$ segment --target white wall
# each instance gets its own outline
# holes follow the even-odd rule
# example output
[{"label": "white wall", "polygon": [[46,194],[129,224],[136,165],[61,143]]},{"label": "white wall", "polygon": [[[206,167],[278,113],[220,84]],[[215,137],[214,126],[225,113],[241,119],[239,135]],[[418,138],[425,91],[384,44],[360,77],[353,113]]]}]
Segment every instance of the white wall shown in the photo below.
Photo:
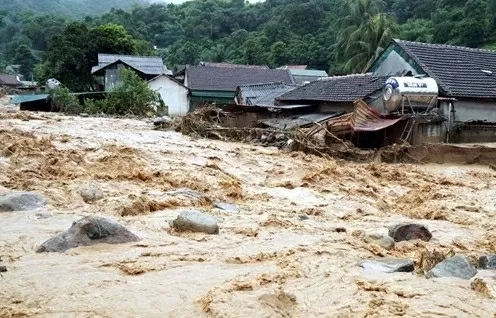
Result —
[{"label": "white wall", "polygon": [[168,76],[163,75],[150,81],[149,84],[150,88],[159,93],[162,99],[168,108],[168,115],[172,117],[184,116],[188,113],[189,109],[189,97],[187,88],[172,80]]},{"label": "white wall", "polygon": [[382,61],[381,65],[374,71],[374,75],[391,75],[396,74],[399,72],[404,72],[411,71],[413,75],[417,75],[417,73],[413,67],[401,56],[395,51],[391,51],[384,61]]},{"label": "white wall", "polygon": [[488,122],[495,123],[496,121],[496,102],[491,102],[460,100],[454,102],[455,114],[455,121],[459,121],[464,122],[464,121],[485,120]]}]

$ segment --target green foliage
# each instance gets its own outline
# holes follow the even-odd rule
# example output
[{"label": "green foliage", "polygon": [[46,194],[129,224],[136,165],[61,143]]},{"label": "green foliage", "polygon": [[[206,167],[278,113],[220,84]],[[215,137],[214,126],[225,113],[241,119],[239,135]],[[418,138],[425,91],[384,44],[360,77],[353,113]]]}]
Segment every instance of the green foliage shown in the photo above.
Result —
[{"label": "green foliage", "polygon": [[64,87],[60,87],[55,89],[50,92],[50,96],[52,105],[52,109],[55,111],[60,111],[69,114],[79,114],[83,111],[83,106],[79,102],[77,97],[73,94],[71,92],[68,88]]},{"label": "green foliage", "polygon": [[20,45],[17,49],[15,54],[14,63],[20,65],[20,72],[24,77],[26,80],[31,78],[33,74],[33,69],[36,62],[36,59],[31,52],[30,48],[26,45]]},{"label": "green foliage", "polygon": [[140,116],[146,116],[152,114],[160,113],[164,106],[159,95],[148,86],[147,82],[141,79],[134,71],[122,67],[120,75],[122,83],[114,88],[109,94],[107,99],[99,101],[89,100],[85,102],[87,112],[93,114],[103,113],[117,115],[125,115],[130,114]]},{"label": "green foliage", "polygon": [[[388,44],[392,36],[408,40],[451,44],[476,47],[493,47],[496,42],[496,1],[490,0],[267,0],[251,4],[242,0],[191,0],[178,5],[161,3],[133,7],[131,3],[148,3],[148,0],[10,0],[0,3],[0,54],[3,65],[13,64],[19,47],[26,45],[36,59],[44,52],[40,66],[35,66],[35,73],[39,81],[53,76],[75,91],[92,89],[93,85],[89,70],[96,62],[97,52],[121,54],[146,54],[161,55],[169,68],[179,65],[196,63],[200,61],[222,61],[245,64],[264,64],[276,67],[283,64],[306,64],[313,68],[329,70],[333,72],[361,72]],[[67,19],[82,16],[95,13],[76,22]],[[25,13],[30,10],[37,13]]]}]

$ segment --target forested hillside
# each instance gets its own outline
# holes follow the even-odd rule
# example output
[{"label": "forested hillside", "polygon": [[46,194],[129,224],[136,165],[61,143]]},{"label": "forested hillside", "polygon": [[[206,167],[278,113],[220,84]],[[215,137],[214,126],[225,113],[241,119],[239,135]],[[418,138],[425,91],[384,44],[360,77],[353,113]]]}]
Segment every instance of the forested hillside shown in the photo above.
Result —
[{"label": "forested hillside", "polygon": [[129,9],[138,4],[142,5],[150,2],[147,0],[2,0],[0,3],[0,11],[12,12],[25,12],[30,11],[43,14],[49,14],[63,15],[69,17],[83,17],[89,15],[94,15],[109,11],[110,9],[115,8]]},{"label": "forested hillside", "polygon": [[[196,0],[177,5],[154,5],[134,8],[130,10],[115,9],[107,13],[85,18],[69,31],[65,31],[72,22],[61,15],[40,15],[11,12],[2,13],[0,25],[0,64],[25,63],[24,72],[28,73],[35,63],[42,62],[43,66],[41,74],[58,76],[62,72],[52,71],[73,53],[86,49],[92,55],[97,50],[121,53],[126,50],[109,47],[80,48],[84,43],[77,42],[76,28],[88,29],[89,34],[83,33],[90,38],[99,26],[112,25],[108,30],[117,30],[119,25],[125,29],[118,29],[138,44],[124,47],[133,47],[135,52],[144,52],[162,55],[169,68],[180,64],[195,63],[201,60],[254,64],[266,64],[274,67],[285,64],[308,64],[312,67],[327,70],[332,73],[355,72],[363,71],[380,53],[393,37],[408,40],[451,44],[475,47],[493,47],[496,42],[495,26],[496,0],[271,0],[249,5],[242,0]],[[58,35],[51,46],[49,41],[54,35]],[[87,65],[78,67],[86,70]],[[16,1],[25,4],[30,1]]]}]

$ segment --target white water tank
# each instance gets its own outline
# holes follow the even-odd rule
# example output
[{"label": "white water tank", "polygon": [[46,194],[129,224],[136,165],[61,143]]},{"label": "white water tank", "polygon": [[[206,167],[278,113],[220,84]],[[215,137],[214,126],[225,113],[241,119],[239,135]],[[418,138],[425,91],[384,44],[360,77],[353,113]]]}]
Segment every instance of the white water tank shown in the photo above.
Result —
[{"label": "white water tank", "polygon": [[393,112],[398,110],[405,102],[405,108],[418,107],[426,107],[435,105],[439,91],[438,86],[435,80],[431,78],[399,77],[391,77],[386,82],[383,92],[383,101],[388,112]]}]

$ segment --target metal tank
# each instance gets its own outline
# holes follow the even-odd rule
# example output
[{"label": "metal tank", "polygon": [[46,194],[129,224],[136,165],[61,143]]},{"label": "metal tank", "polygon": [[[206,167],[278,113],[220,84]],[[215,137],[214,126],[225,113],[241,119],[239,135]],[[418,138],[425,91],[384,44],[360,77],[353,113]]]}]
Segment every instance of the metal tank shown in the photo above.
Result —
[{"label": "metal tank", "polygon": [[399,77],[391,77],[386,82],[383,92],[383,99],[384,105],[387,111],[390,112],[409,110],[414,111],[420,108],[427,108],[435,105],[436,104],[439,91],[438,86],[435,80],[431,78]]}]

